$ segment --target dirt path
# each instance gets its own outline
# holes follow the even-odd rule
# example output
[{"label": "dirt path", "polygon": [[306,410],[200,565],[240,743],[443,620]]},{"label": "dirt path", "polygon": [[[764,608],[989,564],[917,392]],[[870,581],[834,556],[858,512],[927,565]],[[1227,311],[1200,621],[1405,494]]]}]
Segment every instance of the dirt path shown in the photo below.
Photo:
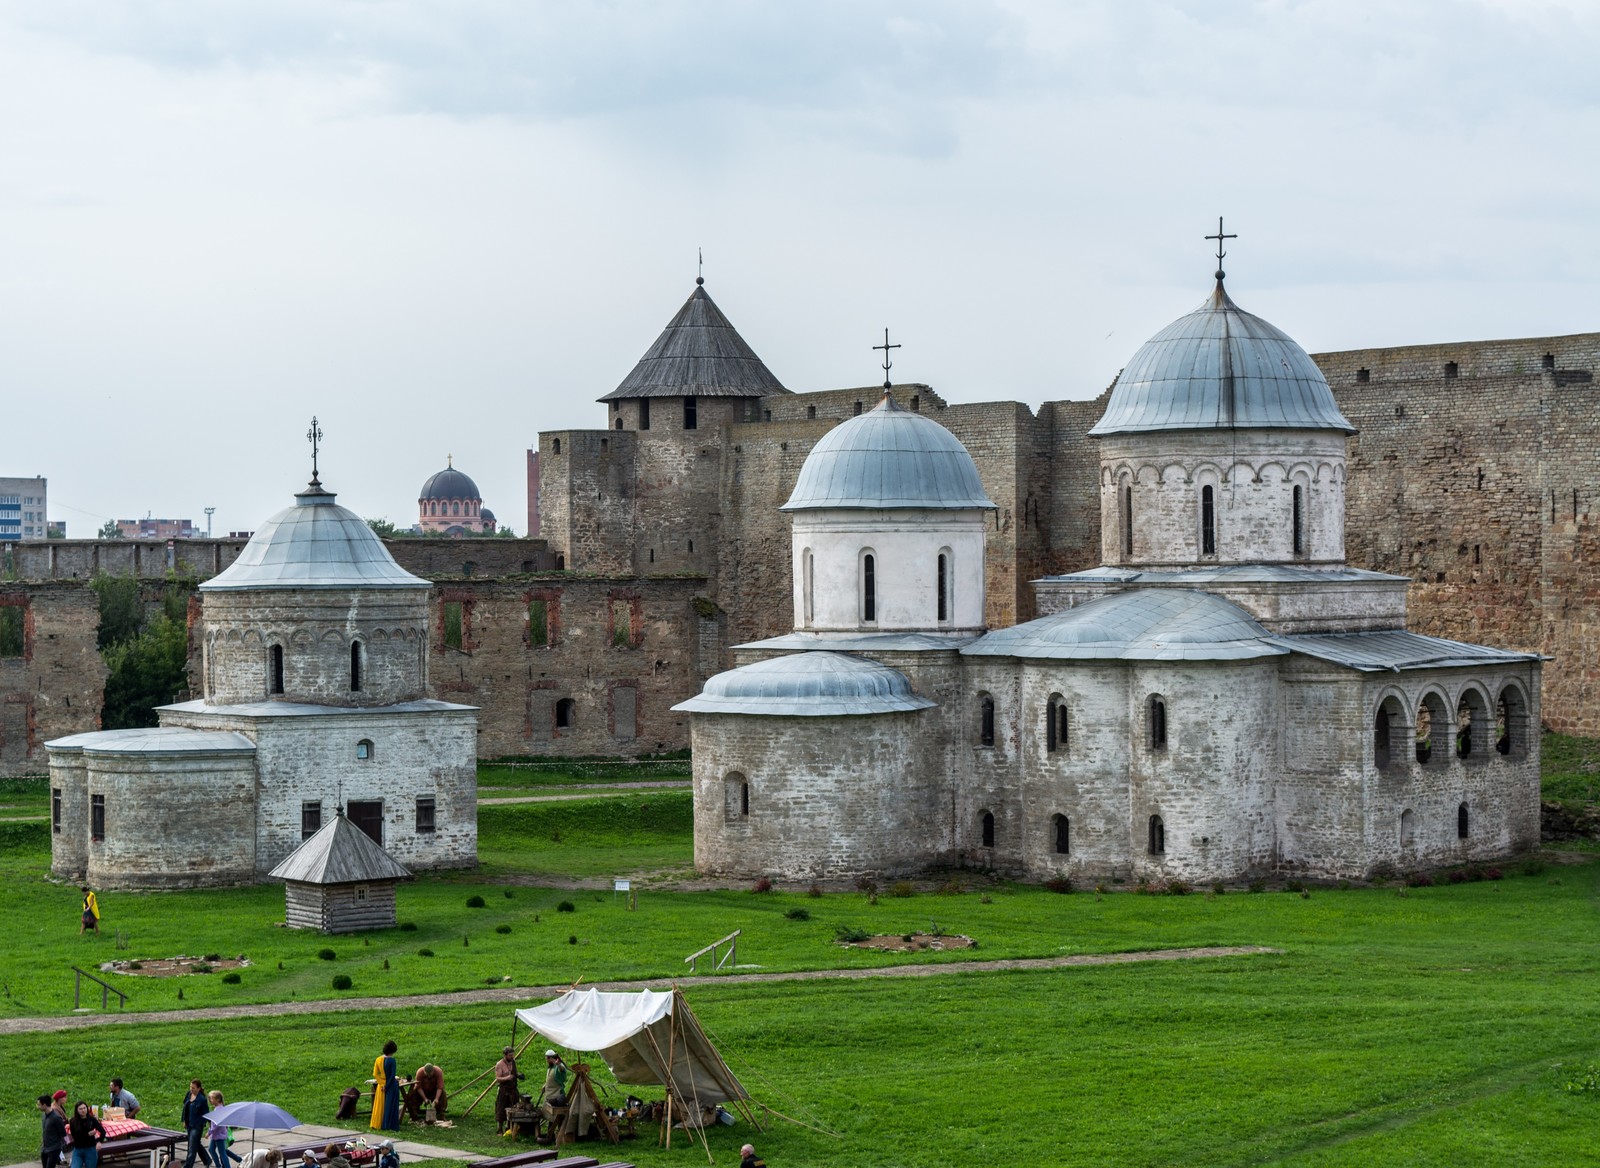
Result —
[{"label": "dirt path", "polygon": [[[1229,946],[1074,955],[1045,958],[952,962],[872,968],[736,974],[672,979],[585,983],[587,987],[608,990],[669,989],[676,985],[717,985],[796,981],[926,977],[959,973],[1053,969],[1067,967],[1112,965],[1280,953],[1278,949],[1259,946]],[[514,987],[398,997],[337,999],[271,1003],[157,1012],[76,1015],[65,1017],[0,1019],[0,1035],[60,1031],[110,1025],[211,1020],[268,1016],[332,1013],[363,1009],[391,1009],[551,999],[569,987],[564,985],[536,987]]]}]

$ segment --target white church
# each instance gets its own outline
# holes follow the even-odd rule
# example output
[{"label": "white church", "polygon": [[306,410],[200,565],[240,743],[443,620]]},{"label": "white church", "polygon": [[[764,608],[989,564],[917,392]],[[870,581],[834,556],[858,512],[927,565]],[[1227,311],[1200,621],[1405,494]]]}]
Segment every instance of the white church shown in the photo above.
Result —
[{"label": "white church", "polygon": [[1141,347],[1118,379],[1099,424],[1102,566],[1035,582],[1040,619],[991,633],[984,630],[984,535],[992,507],[966,448],[928,415],[902,409],[887,392],[877,409],[842,422],[814,447],[784,508],[792,517],[795,632],[735,648],[736,669],[713,676],[699,695],[675,708],[692,712],[696,867],[706,874],[820,879],[911,874],[960,863],[1031,878],[1217,881],[1269,873],[1336,877],[1506,857],[1539,842],[1539,657],[1406,632],[1406,578],[1352,568],[1343,561],[1346,448],[1352,429],[1311,357],[1287,335],[1231,302],[1219,271],[1214,293]]}]

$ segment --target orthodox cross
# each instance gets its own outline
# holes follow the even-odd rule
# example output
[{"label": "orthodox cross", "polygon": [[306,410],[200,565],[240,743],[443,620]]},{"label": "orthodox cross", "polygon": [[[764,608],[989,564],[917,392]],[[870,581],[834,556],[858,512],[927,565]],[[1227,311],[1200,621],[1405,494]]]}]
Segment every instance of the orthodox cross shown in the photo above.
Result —
[{"label": "orthodox cross", "polygon": [[882,364],[885,375],[884,388],[887,393],[891,388],[891,383],[889,377],[889,372],[892,366],[891,355],[891,350],[901,348],[900,344],[889,344],[889,330],[885,328],[885,340],[883,344],[873,346],[873,350],[883,350],[885,354]]},{"label": "orthodox cross", "polygon": [[319,443],[323,433],[318,426],[317,419],[314,415],[310,427],[305,436],[312,446],[313,458],[313,469],[312,482],[319,485],[317,462]]},{"label": "orthodox cross", "polygon": [[1206,235],[1206,240],[1217,240],[1217,256],[1218,266],[1215,279],[1222,280],[1225,274],[1222,268],[1222,260],[1226,254],[1222,244],[1224,240],[1238,237],[1236,233],[1225,234],[1223,228],[1223,217],[1219,216],[1218,231],[1216,235]]}]

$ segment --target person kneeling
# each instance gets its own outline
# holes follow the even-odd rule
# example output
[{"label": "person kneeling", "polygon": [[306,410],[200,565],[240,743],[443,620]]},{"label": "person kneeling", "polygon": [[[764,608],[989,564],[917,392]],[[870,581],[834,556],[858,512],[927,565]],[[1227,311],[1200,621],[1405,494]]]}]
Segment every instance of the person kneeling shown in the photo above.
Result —
[{"label": "person kneeling", "polygon": [[445,1116],[448,1099],[444,1086],[444,1076],[441,1068],[430,1063],[418,1069],[415,1075],[412,1087],[405,1097],[405,1105],[409,1118],[415,1122],[432,1123]]}]

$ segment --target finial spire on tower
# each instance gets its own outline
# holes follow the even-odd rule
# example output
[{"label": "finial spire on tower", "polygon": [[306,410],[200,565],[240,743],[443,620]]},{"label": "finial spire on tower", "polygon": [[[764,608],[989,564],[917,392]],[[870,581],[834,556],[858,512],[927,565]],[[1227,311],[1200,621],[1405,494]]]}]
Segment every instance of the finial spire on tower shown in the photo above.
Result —
[{"label": "finial spire on tower", "polygon": [[889,344],[889,329],[885,327],[885,340],[883,344],[873,346],[873,350],[884,350],[884,356],[882,365],[885,375],[883,386],[886,396],[891,391],[891,383],[889,374],[892,364],[890,350],[902,347],[899,343]]},{"label": "finial spire on tower", "polygon": [[316,416],[312,417],[311,426],[306,435],[307,440],[311,443],[313,459],[313,473],[310,482],[311,486],[321,488],[318,472],[318,456],[320,440],[323,434],[319,427]]},{"label": "finial spire on tower", "polygon": [[697,248],[697,277],[696,282],[697,286],[703,286],[704,282],[703,273],[703,248]]},{"label": "finial spire on tower", "polygon": [[1222,261],[1226,254],[1222,242],[1227,239],[1237,238],[1237,233],[1225,234],[1223,228],[1223,217],[1219,216],[1218,229],[1216,235],[1206,235],[1206,240],[1217,240],[1217,268],[1215,276],[1219,283],[1224,279],[1225,273],[1222,267]]}]

